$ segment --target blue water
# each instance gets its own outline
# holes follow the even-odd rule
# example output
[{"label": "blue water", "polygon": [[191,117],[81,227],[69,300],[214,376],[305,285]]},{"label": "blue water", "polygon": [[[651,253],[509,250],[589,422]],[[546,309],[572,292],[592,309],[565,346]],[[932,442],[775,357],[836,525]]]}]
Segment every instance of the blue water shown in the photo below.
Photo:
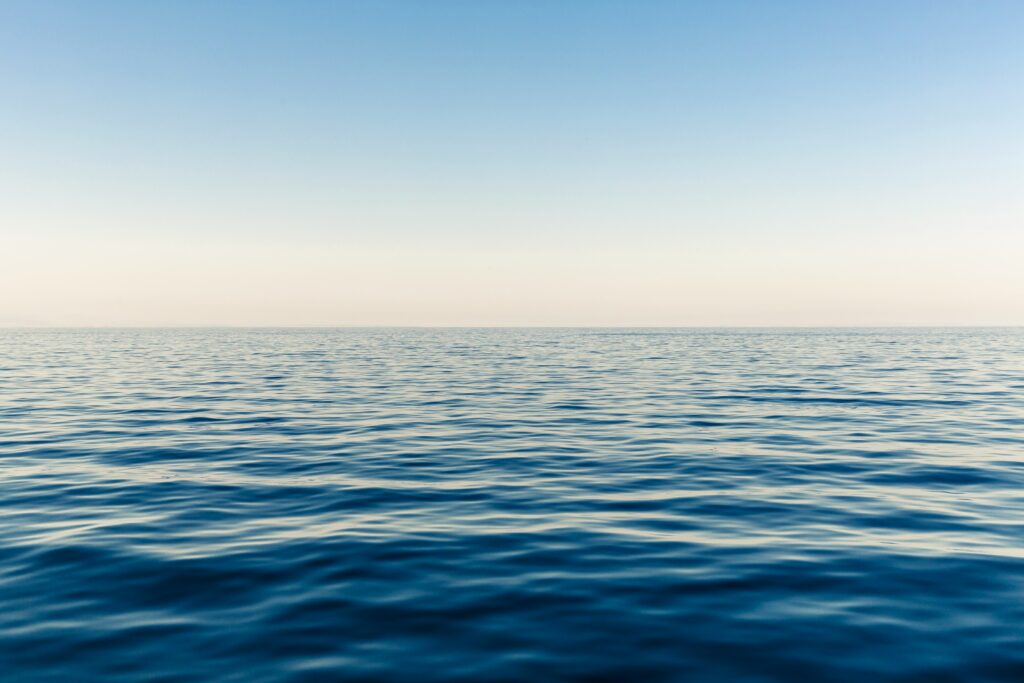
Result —
[{"label": "blue water", "polygon": [[1024,330],[266,330],[9,330],[0,332],[0,675],[3,681],[752,681],[1023,681],[1024,677]]}]

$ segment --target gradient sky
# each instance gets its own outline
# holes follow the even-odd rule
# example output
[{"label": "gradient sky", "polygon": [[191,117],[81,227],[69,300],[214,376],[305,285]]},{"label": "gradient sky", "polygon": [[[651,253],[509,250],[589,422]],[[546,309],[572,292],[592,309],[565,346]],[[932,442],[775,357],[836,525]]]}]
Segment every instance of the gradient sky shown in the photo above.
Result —
[{"label": "gradient sky", "polygon": [[1024,324],[1024,1],[664,2],[641,0],[367,0],[363,2],[69,2],[0,0],[0,325],[875,325]]}]

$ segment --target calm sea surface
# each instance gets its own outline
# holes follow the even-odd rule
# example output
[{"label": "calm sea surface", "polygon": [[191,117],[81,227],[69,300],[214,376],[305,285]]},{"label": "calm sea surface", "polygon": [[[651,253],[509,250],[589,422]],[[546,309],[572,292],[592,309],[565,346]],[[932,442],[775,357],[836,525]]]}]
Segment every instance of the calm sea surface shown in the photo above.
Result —
[{"label": "calm sea surface", "polygon": [[1024,330],[281,330],[0,330],[0,678],[4,681],[645,681],[734,682],[1024,681]]}]

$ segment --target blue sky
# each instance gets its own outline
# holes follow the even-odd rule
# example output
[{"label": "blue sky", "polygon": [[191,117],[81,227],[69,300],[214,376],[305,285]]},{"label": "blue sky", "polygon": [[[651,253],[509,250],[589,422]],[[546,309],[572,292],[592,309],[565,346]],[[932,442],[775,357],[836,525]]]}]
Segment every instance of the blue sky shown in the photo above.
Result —
[{"label": "blue sky", "polygon": [[0,2],[0,178],[4,191],[0,324],[579,324],[668,325],[1024,324],[1024,8],[1023,2],[810,2],[396,1],[368,2]]}]

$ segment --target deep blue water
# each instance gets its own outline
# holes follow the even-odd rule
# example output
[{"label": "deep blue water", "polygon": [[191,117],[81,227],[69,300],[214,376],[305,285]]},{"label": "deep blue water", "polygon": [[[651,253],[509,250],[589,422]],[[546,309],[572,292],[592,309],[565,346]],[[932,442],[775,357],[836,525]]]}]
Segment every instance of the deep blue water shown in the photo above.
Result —
[{"label": "deep blue water", "polygon": [[1024,330],[277,330],[0,330],[0,678],[4,681],[830,681],[1023,681],[1024,677]]}]

